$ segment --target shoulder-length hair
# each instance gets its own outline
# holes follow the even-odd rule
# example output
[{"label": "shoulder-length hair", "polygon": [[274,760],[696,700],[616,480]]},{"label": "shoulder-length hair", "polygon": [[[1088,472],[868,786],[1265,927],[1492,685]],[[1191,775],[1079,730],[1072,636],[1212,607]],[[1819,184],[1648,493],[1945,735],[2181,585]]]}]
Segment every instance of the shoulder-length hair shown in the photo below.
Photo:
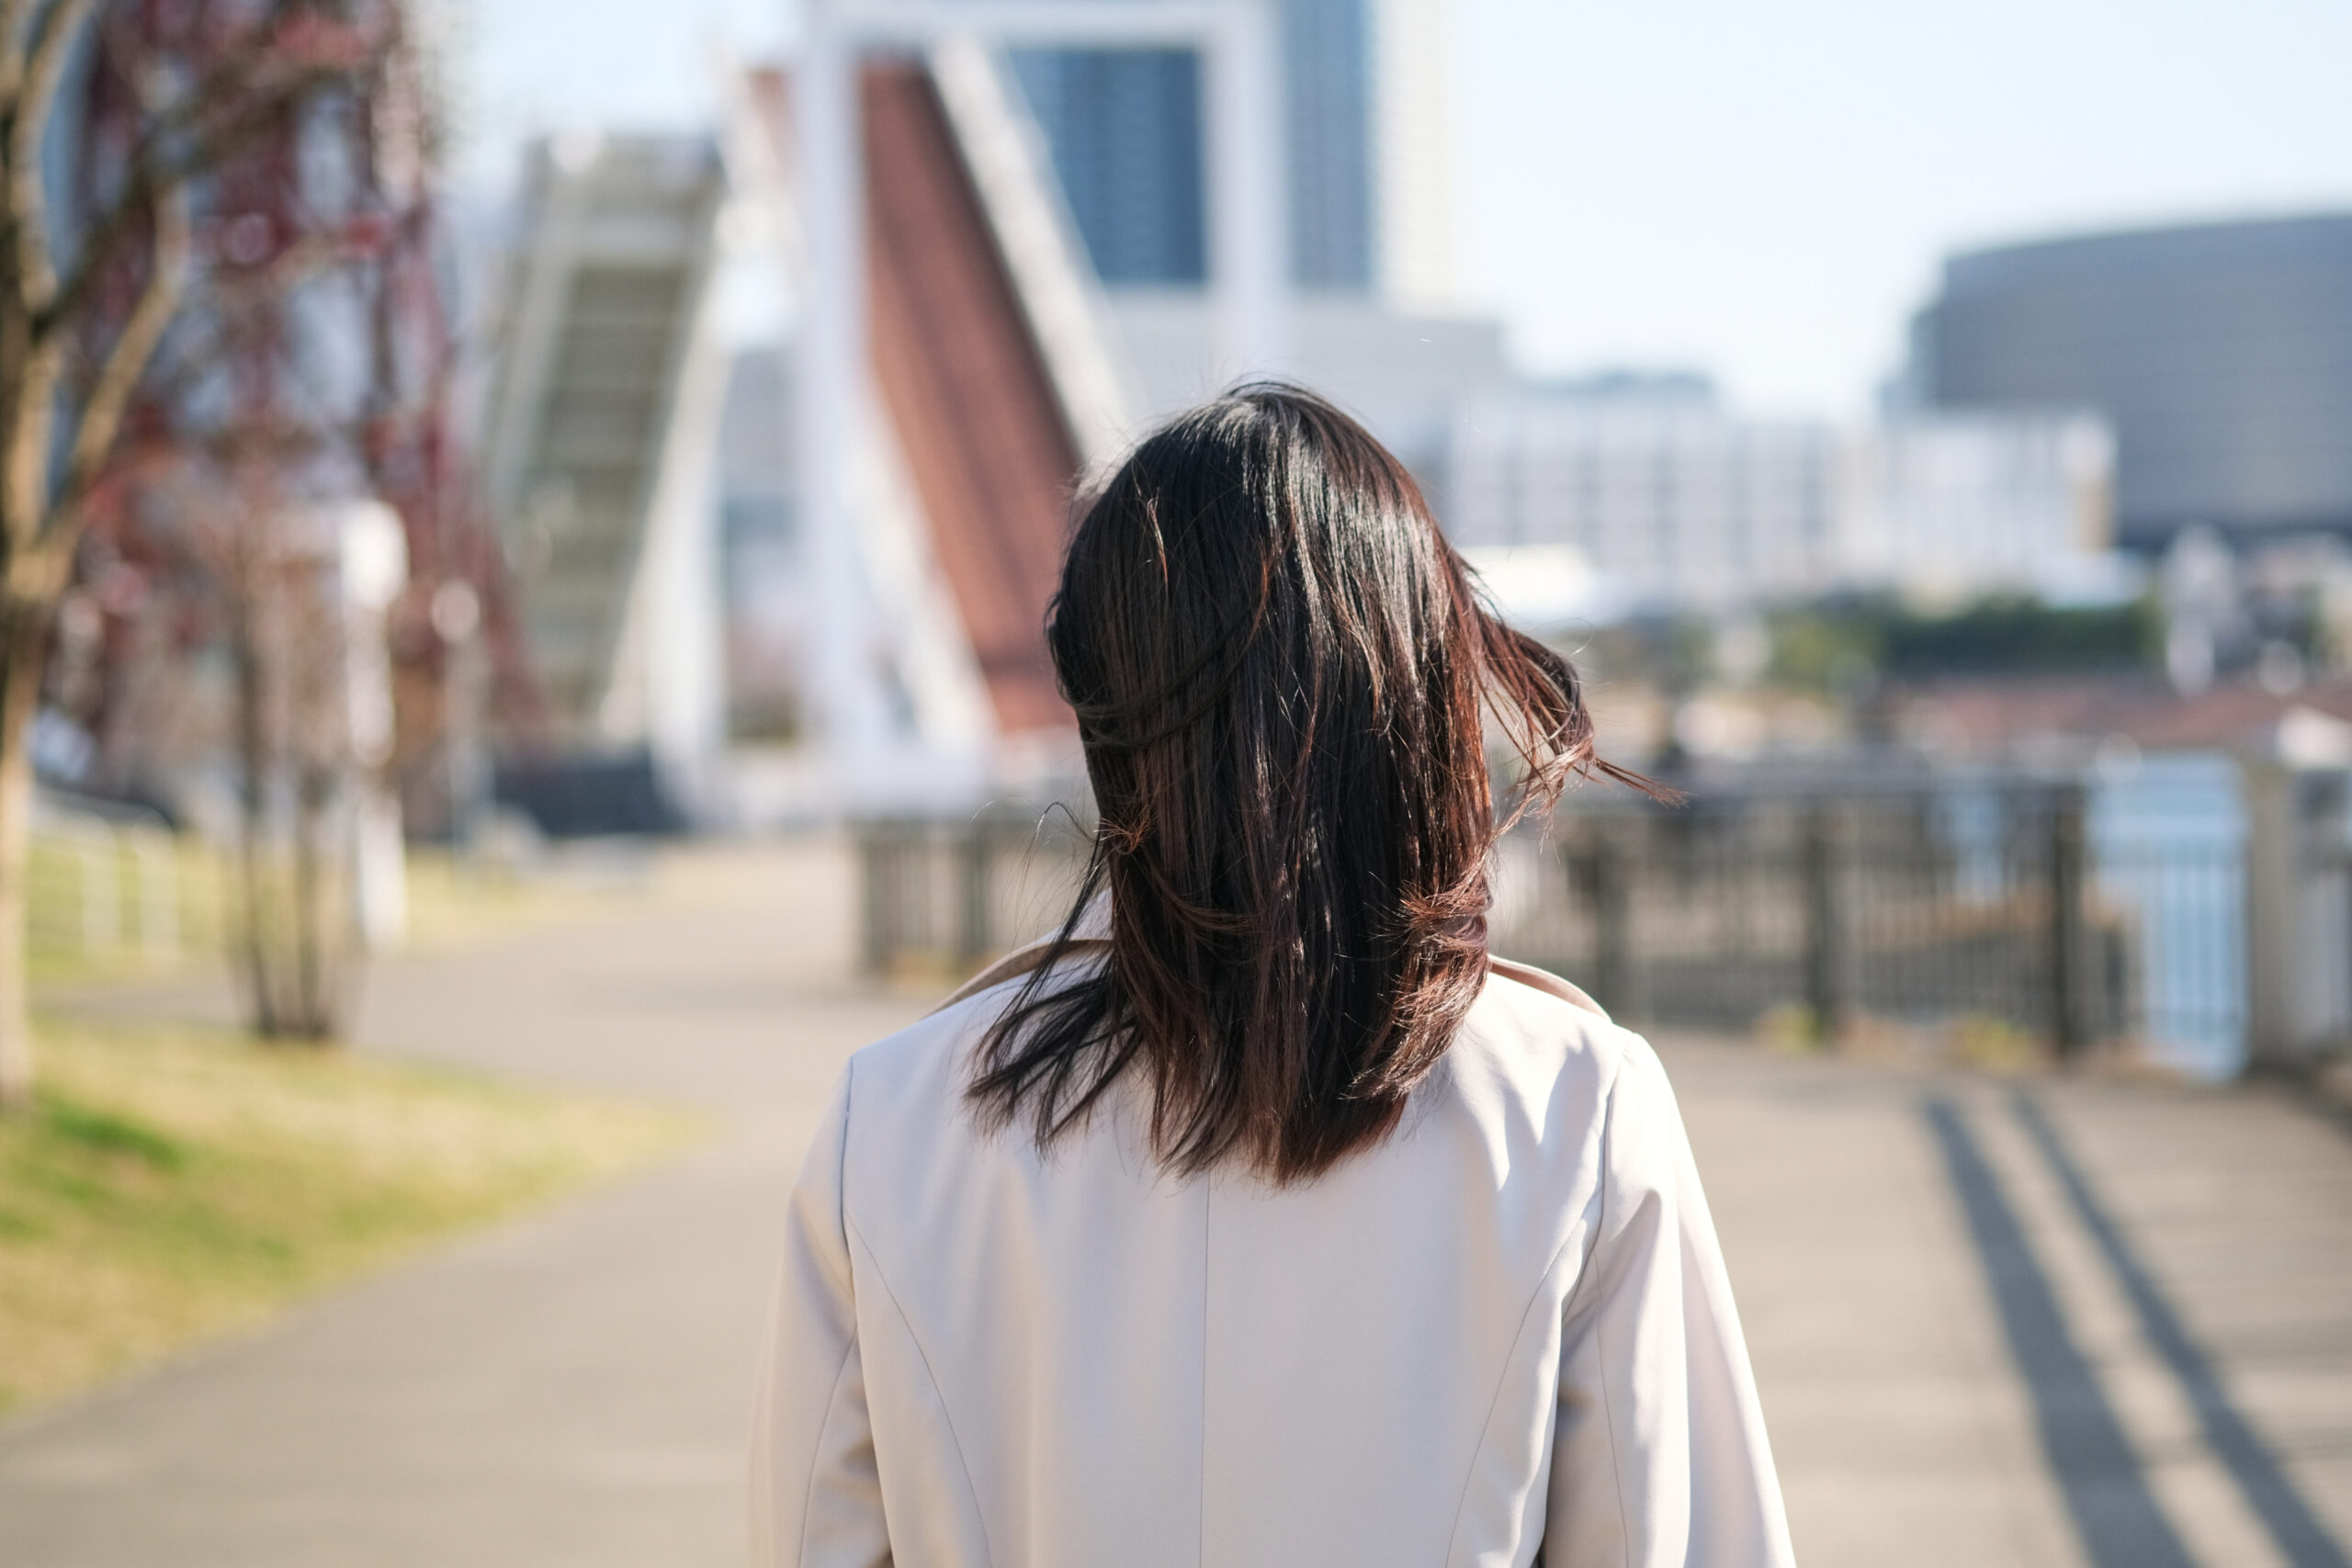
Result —
[{"label": "shoulder-length hair", "polygon": [[1108,961],[1055,973],[1070,938],[1069,926],[982,1040],[968,1096],[985,1127],[1024,1122],[1045,1145],[1080,1122],[1131,1069],[1149,1083],[1151,1143],[1164,1168],[1188,1174],[1237,1163],[1279,1184],[1309,1179],[1384,1138],[1449,1045],[1487,976],[1487,854],[1498,830],[1485,750],[1486,714],[1526,764],[1521,811],[1590,771],[1646,784],[1595,758],[1591,722],[1568,660],[1498,620],[1405,468],[1358,423],[1311,393],[1283,385],[1250,385],[1193,411],[1147,438],[1081,508],[1046,629],[1060,687],[1076,713],[1100,819],[1077,907],[1110,891]]}]

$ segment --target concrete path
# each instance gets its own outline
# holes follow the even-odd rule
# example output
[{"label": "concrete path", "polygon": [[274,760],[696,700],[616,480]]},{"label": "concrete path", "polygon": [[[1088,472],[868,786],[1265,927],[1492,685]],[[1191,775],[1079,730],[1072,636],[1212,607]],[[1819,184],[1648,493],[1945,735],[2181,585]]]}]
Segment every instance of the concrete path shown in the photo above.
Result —
[{"label": "concrete path", "polygon": [[[742,1451],[752,1361],[782,1202],[822,1100],[849,1051],[918,1017],[924,1003],[850,988],[847,941],[831,914],[855,905],[839,856],[771,851],[742,857],[699,856],[611,908],[452,952],[383,964],[370,978],[360,1032],[369,1052],[459,1063],[517,1077],[682,1102],[713,1114],[721,1134],[685,1157],[305,1308],[279,1327],[138,1378],[91,1401],[0,1432],[0,1563],[8,1568],[495,1568],[728,1565],[741,1562]],[[226,1011],[226,995],[207,988],[119,998],[117,1009]]]},{"label": "concrete path", "polygon": [[1717,1217],[1751,1345],[1802,1560],[1813,1564],[2086,1564],[2092,1568],[2345,1568],[2352,1536],[2352,1129],[2277,1095],[2142,1083],[1942,1077],[1670,1039],[1664,1044]]},{"label": "concrete path", "polygon": [[[281,1325],[0,1432],[0,1562],[14,1568],[328,1568],[719,1565],[740,1562],[741,1438],[776,1213],[820,1100],[847,1051],[916,1015],[923,1003],[848,984],[846,863],[820,849],[697,855],[617,912],[383,966],[369,987],[366,1048],[704,1106],[724,1131],[695,1154],[304,1308]],[[1957,1079],[1672,1040],[1665,1043],[1732,1261],[1804,1559],[1809,1564],[2037,1564],[2342,1567],[2352,1535],[2352,1139],[2343,1126],[2267,1096],[2114,1084]],[[220,1005],[153,995],[123,1005]]]}]

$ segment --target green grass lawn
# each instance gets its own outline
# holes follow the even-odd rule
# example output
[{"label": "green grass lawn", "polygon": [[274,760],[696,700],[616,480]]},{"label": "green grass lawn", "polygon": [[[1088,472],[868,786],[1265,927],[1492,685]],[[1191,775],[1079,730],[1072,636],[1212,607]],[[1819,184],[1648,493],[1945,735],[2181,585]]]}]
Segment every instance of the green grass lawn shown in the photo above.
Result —
[{"label": "green grass lawn", "polygon": [[187,1344],[259,1322],[291,1299],[413,1252],[437,1237],[487,1222],[652,1158],[694,1135],[695,1123],[676,1113],[512,1089],[463,1076],[189,1031],[127,1030],[51,1020],[40,1033],[41,1099],[33,1113],[0,1122],[0,1414],[71,1393]]}]

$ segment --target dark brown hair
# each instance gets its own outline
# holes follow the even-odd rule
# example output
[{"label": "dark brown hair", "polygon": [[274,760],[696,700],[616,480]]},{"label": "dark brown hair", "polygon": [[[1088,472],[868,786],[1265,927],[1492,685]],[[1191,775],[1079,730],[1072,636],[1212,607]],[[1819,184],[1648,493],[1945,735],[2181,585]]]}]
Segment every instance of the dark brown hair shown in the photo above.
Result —
[{"label": "dark brown hair", "polygon": [[1569,662],[1497,619],[1406,469],[1359,424],[1314,395],[1283,385],[1250,385],[1187,413],[1146,439],[1081,509],[1046,629],[1059,683],[1077,716],[1100,818],[1077,905],[1111,892],[1108,962],[1056,975],[1068,928],[981,1042],[970,1096],[985,1126],[1025,1121],[1044,1145],[1081,1121],[1125,1072],[1142,1071],[1152,1088],[1151,1142],[1163,1165],[1183,1174],[1237,1162],[1278,1183],[1310,1178],[1384,1137],[1451,1042],[1486,979],[1488,852],[1498,829],[1483,738],[1487,712],[1527,764],[1523,800],[1549,801],[1575,773],[1596,772],[1644,783],[1594,758],[1591,724]]}]

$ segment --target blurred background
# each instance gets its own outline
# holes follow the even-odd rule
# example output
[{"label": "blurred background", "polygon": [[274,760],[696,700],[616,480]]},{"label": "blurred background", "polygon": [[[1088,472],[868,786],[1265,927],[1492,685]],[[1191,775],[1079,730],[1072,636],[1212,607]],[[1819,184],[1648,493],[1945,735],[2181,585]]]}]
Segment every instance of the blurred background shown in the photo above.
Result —
[{"label": "blurred background", "polygon": [[1673,808],[1589,784],[1497,851],[1495,946],[1573,978],[1666,1053],[1716,1203],[1806,1562],[2345,1566],[2352,1551],[2352,12],[2298,0],[1597,5],[1477,0],[36,0],[0,12],[0,1559],[28,1563],[734,1561],[752,1343],[782,1193],[840,1062],[1064,910],[1092,822],[1075,733],[1038,636],[1074,491],[1156,422],[1247,377],[1292,378],[1352,411],[1400,456],[1505,614],[1576,659],[1609,756],[1686,794]]}]

